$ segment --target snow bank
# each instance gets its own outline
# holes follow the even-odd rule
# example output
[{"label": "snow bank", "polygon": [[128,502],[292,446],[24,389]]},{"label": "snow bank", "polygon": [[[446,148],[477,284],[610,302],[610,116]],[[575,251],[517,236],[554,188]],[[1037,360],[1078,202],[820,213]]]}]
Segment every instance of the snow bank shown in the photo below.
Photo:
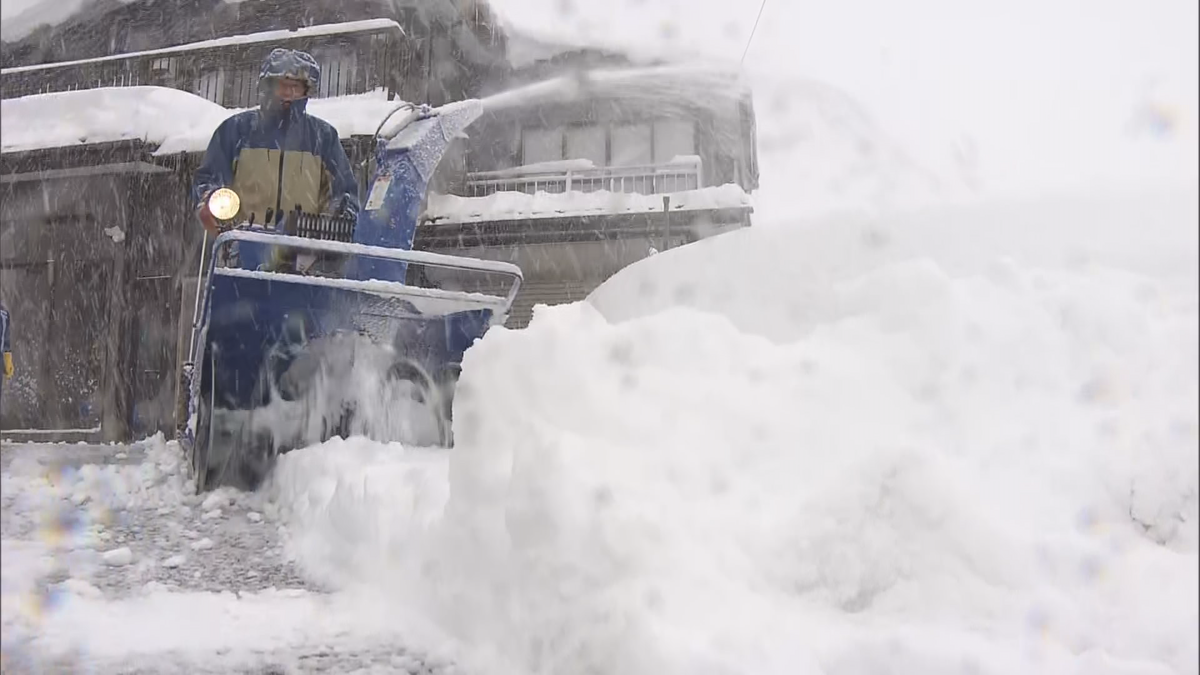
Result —
[{"label": "snow bank", "polygon": [[333,562],[346,586],[372,584],[399,606],[424,609],[454,636],[521,672],[686,673],[1195,673],[1198,656],[1198,348],[1194,196],[1150,201],[1043,202],[994,211],[927,214],[923,221],[829,235],[844,224],[727,235],[652,258],[620,274],[597,292],[596,302],[615,322],[587,302],[540,309],[524,331],[496,329],[467,354],[455,410],[456,444],[448,463],[449,494],[440,518],[429,519],[442,497],[428,471],[397,481],[363,466],[400,460],[355,443],[310,449],[284,462],[280,490],[311,508],[296,526],[315,535],[309,554]]},{"label": "snow bank", "polygon": [[736,183],[688,191],[648,195],[607,191],[558,193],[539,192],[532,194],[517,192],[498,192],[485,197],[460,197],[453,195],[430,195],[424,217],[435,223],[461,223],[606,214],[646,213],[661,212],[663,208],[663,196],[670,197],[670,211],[687,211],[750,207],[752,203],[748,194]]}]

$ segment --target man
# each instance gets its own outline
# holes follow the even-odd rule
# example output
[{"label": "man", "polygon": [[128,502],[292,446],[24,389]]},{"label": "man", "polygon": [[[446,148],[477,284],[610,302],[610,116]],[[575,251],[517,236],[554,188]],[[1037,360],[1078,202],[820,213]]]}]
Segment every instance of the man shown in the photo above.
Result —
[{"label": "man", "polygon": [[[10,315],[6,307],[0,301],[0,352],[3,352],[4,380],[5,384],[13,376],[14,368],[11,350],[10,337]],[[0,393],[4,387],[0,384]]]},{"label": "man", "polygon": [[238,218],[274,228],[281,228],[284,215],[298,207],[305,213],[329,213],[340,216],[356,217],[359,209],[358,185],[336,129],[327,122],[304,112],[309,94],[319,86],[320,67],[308,53],[288,49],[274,49],[263,63],[259,78],[260,107],[231,116],[216,129],[208,147],[203,164],[196,173],[192,194],[201,223],[214,237],[218,232],[218,223],[207,207],[208,195],[222,187],[231,187],[239,196],[242,203]]}]

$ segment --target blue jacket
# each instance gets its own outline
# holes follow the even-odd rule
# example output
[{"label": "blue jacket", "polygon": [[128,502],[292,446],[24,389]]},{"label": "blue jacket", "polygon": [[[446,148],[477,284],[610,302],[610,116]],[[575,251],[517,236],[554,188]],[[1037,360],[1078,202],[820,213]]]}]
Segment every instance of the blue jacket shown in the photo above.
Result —
[{"label": "blue jacket", "polygon": [[305,112],[307,98],[293,103],[286,112],[264,112],[264,108],[246,111],[229,117],[215,131],[207,149],[203,163],[195,175],[192,196],[194,208],[211,191],[221,187],[233,187],[241,199],[240,220],[254,216],[254,223],[264,223],[269,211],[275,224],[279,222],[279,213],[293,210],[297,206],[307,213],[328,213],[356,216],[359,209],[358,184],[336,129],[327,122]]},{"label": "blue jacket", "polygon": [[9,331],[10,323],[10,315],[7,309],[0,305],[0,353],[10,352],[11,348]]}]

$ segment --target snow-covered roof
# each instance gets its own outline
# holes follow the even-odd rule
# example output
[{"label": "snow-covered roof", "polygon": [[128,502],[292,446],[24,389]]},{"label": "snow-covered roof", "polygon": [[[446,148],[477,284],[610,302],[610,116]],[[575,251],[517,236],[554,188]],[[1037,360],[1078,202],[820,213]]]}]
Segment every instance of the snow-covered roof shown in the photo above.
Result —
[{"label": "snow-covered roof", "polygon": [[466,223],[598,215],[660,213],[663,209],[663,197],[670,197],[670,212],[727,209],[743,209],[751,207],[752,203],[748,194],[736,183],[688,191],[651,195],[603,191],[589,192],[551,193],[540,192],[533,195],[517,192],[500,192],[484,197],[460,197],[452,195],[431,195],[423,218],[439,224]]},{"label": "snow-covered roof", "polygon": [[[193,94],[164,87],[140,86],[91,89],[33,95],[0,101],[1,153],[136,139],[159,146],[156,155],[204,151],[216,127],[229,116],[243,109],[228,109]],[[482,104],[491,112],[599,97],[654,99],[664,106],[690,104],[713,108],[722,101],[726,110],[733,110],[728,104],[742,97],[747,89],[736,73],[708,67],[671,65],[643,68],[601,69],[553,78],[485,98]],[[380,121],[401,101],[389,101],[383,90],[350,96],[310,99],[308,112],[333,124],[343,138],[374,133]]]},{"label": "snow-covered roof", "polygon": [[207,100],[184,91],[159,87],[121,87],[44,94],[0,100],[0,152],[10,152],[129,140],[140,140],[157,145],[185,130],[207,129],[209,134],[232,112]]},{"label": "snow-covered roof", "polygon": [[73,66],[84,64],[149,56],[174,54],[212,48],[264,42],[270,43],[288,39],[388,29],[392,28],[403,33],[402,29],[398,23],[389,19],[371,19],[321,25],[289,30],[274,30],[219,38],[145,51],[124,53],[95,58],[9,68],[0,70],[0,74],[11,74]]},{"label": "snow-covered roof", "polygon": [[[162,87],[141,86],[81,90],[28,96],[0,101],[0,152],[13,152],[137,139],[158,146],[156,155],[204,151],[217,126],[225,119],[242,110],[225,108],[188,92]],[[373,134],[381,121],[400,101],[388,101],[384,91],[356,95],[309,100],[308,112],[332,124],[343,138]]]}]

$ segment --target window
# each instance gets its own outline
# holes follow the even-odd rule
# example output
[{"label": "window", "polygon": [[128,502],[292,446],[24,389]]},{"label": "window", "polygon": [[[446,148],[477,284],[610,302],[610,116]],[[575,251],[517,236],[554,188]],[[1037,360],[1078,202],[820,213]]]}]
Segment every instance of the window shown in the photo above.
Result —
[{"label": "window", "polygon": [[313,54],[321,69],[321,77],[318,91],[309,93],[314,97],[330,97],[347,95],[353,93],[357,69],[357,53],[353,51],[333,49],[319,49]]},{"label": "window", "polygon": [[528,165],[562,160],[583,159],[589,160],[597,167],[629,167],[663,165],[678,157],[696,155],[695,122],[687,119],[662,119],[653,121],[607,125],[575,125],[564,128],[545,128],[523,129],[521,165]]},{"label": "window", "polygon": [[612,126],[612,151],[611,166],[637,166],[653,164],[651,132],[651,126],[647,124]]},{"label": "window", "polygon": [[563,131],[559,129],[525,129],[522,136],[522,164],[526,165],[552,161],[559,161],[563,159]]},{"label": "window", "polygon": [[222,104],[224,99],[225,77],[225,72],[222,68],[206,72],[196,79],[195,86],[195,93],[201,97],[218,104]]},{"label": "window", "polygon": [[566,132],[566,159],[588,159],[597,167],[604,167],[607,162],[607,132],[605,128],[596,126],[579,126],[568,128]]},{"label": "window", "polygon": [[694,123],[689,120],[668,120],[659,120],[654,123],[654,131],[653,152],[655,164],[666,164],[676,157],[695,155],[694,132]]}]

